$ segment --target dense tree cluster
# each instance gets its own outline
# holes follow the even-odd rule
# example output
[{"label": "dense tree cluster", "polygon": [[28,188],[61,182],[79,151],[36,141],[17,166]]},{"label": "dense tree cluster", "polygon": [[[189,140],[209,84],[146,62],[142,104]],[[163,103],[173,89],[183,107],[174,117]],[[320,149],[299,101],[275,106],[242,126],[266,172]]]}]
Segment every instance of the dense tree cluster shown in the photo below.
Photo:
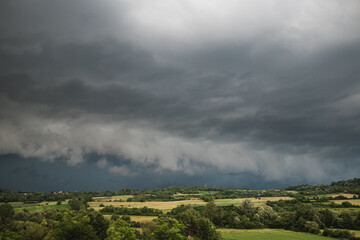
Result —
[{"label": "dense tree cluster", "polygon": [[156,209],[145,207],[147,206],[140,208],[130,208],[122,207],[106,206],[100,210],[101,213],[106,214],[128,215],[148,216],[158,216],[162,214],[162,211]]},{"label": "dense tree cluster", "polygon": [[128,216],[119,217],[115,212],[111,220],[106,220],[102,214],[91,209],[69,210],[57,211],[53,209],[37,212],[20,211],[15,214],[11,205],[3,203],[0,207],[1,218],[0,225],[0,239],[38,240],[42,239],[51,240],[105,240],[119,239],[134,240],[142,240],[175,239],[182,240],[191,235],[192,239],[216,240],[221,238],[220,233],[216,231],[214,224],[207,218],[203,216],[191,207],[174,218],[170,217],[161,217],[152,222],[135,226],[143,228],[141,232],[134,227]]}]

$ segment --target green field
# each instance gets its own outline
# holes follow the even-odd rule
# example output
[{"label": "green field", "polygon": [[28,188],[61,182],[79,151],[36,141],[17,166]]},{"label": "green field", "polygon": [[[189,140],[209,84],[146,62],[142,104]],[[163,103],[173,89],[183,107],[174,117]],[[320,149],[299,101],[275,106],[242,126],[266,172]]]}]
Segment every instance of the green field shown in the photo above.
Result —
[{"label": "green field", "polygon": [[228,240],[330,240],[335,238],[324,237],[317,235],[305,233],[295,232],[279,229],[259,229],[251,230],[231,229],[220,229],[221,234],[222,232],[223,239]]},{"label": "green field", "polygon": [[111,201],[118,200],[123,201],[127,201],[128,198],[135,197],[132,195],[116,195],[118,196],[102,197],[93,197],[94,201],[97,202],[105,202],[111,200]]},{"label": "green field", "polygon": [[10,204],[14,207],[14,211],[17,212],[22,210],[26,210],[30,212],[43,211],[47,209],[52,209],[59,210],[66,209],[70,209],[69,205],[68,204],[64,202],[60,205],[57,205],[56,202],[51,202],[35,203],[30,203],[30,204],[19,202],[11,202]]}]

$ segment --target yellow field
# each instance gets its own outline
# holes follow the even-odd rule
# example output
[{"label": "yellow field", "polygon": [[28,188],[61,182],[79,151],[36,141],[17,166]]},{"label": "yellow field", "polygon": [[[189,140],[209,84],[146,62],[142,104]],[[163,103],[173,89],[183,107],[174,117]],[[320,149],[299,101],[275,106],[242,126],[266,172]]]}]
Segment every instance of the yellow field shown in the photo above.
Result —
[{"label": "yellow field", "polygon": [[100,209],[99,204],[102,204],[101,203],[105,206],[111,206],[118,207],[122,206],[123,207],[136,208],[140,208],[145,206],[151,208],[162,210],[163,212],[167,212],[176,207],[182,204],[189,205],[187,204],[194,205],[203,205],[207,204],[204,201],[200,200],[181,200],[183,201],[178,201],[158,202],[90,202],[88,203],[90,207],[94,208],[96,210]]},{"label": "yellow field", "polygon": [[[152,220],[158,218],[155,216],[130,216],[131,221],[142,222],[151,222]],[[111,219],[111,215],[102,215],[108,220],[110,220]]]},{"label": "yellow field", "polygon": [[192,195],[196,196],[200,196],[204,195],[200,193],[189,194],[177,193],[172,195],[176,197],[177,196],[187,196]]},{"label": "yellow field", "polygon": [[360,199],[349,199],[345,200],[332,200],[329,202],[335,202],[337,204],[341,204],[343,202],[347,202],[345,201],[352,203],[353,205],[357,205],[360,206]]},{"label": "yellow field", "polygon": [[157,218],[158,217],[152,216],[130,216],[131,221],[142,222],[150,222]]},{"label": "yellow field", "polygon": [[247,199],[252,201],[253,202],[255,206],[265,206],[267,201],[274,201],[285,200],[289,200],[294,199],[291,197],[262,197],[261,199],[251,198],[245,198],[227,199],[217,199],[216,198],[215,203],[220,206],[233,205],[238,205],[242,202]]},{"label": "yellow field", "polygon": [[133,197],[133,195],[119,195],[119,196],[103,197],[93,197],[94,201],[99,202],[105,202],[109,200],[120,200],[125,201],[129,198]]},{"label": "yellow field", "polygon": [[[96,202],[88,202],[89,206],[97,210],[101,209],[100,204],[102,204],[105,206],[123,207],[136,208],[140,208],[145,206],[151,208],[162,210],[165,213],[170,211],[174,208],[182,204],[187,205],[207,205],[204,201],[199,199],[189,200],[174,201],[160,202],[108,202],[104,201],[102,202],[97,199]],[[264,197],[260,199],[250,198],[223,199],[216,199],[214,204],[221,206],[234,205],[238,205],[246,199],[248,199],[254,202],[255,206],[265,206],[266,202],[269,201],[288,200],[293,199],[290,197]]]},{"label": "yellow field", "polygon": [[338,194],[328,194],[325,196],[330,197],[336,197],[341,195],[347,198],[353,198],[354,194],[351,194],[342,193]]}]

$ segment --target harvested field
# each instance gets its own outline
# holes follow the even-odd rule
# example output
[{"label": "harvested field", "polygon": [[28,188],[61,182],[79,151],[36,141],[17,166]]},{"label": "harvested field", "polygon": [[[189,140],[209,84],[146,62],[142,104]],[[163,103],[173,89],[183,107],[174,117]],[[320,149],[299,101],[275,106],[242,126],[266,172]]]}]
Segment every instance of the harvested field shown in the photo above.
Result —
[{"label": "harvested field", "polygon": [[335,202],[337,204],[341,204],[343,202],[349,202],[354,205],[360,206],[360,199],[347,199],[343,200],[332,200],[328,203],[333,202]]},{"label": "harvested field", "polygon": [[352,199],[354,195],[354,194],[341,193],[339,194],[330,194],[324,195],[328,197],[333,197],[334,198],[340,196],[344,196],[344,197]]},{"label": "harvested field", "polygon": [[157,218],[158,217],[148,216],[130,216],[131,221],[142,222],[150,222]]},{"label": "harvested field", "polygon": [[125,201],[129,198],[133,197],[133,195],[118,195],[118,196],[102,197],[93,197],[94,201],[99,202],[105,202],[111,200],[111,201],[118,200]]},{"label": "harvested field", "polygon": [[162,210],[163,212],[167,212],[176,207],[182,204],[189,205],[187,204],[194,205],[203,205],[207,204],[204,201],[200,200],[181,200],[183,201],[178,201],[158,202],[100,202],[89,202],[89,206],[95,209],[96,210],[100,209],[99,204],[102,204],[101,203],[105,206],[123,207],[136,208],[147,207]]},{"label": "harvested field", "polygon": [[[145,206],[151,208],[162,210],[165,213],[178,206],[182,204],[187,205],[206,205],[205,201],[198,199],[192,200],[171,201],[163,202],[105,202],[89,202],[89,206],[97,210],[101,209],[100,204],[102,204],[105,206],[123,207],[136,208],[140,208]],[[267,201],[277,201],[281,199],[288,200],[293,199],[290,197],[265,197],[260,199],[250,198],[223,199],[216,199],[215,202],[218,206],[238,205],[246,199],[248,199],[254,202],[255,206],[265,206]]]}]

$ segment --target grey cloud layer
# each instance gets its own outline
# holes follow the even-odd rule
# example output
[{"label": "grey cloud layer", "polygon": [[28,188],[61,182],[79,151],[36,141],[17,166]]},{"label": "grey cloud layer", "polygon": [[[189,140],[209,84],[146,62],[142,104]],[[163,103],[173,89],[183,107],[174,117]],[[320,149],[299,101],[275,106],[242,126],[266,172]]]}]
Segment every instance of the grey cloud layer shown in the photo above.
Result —
[{"label": "grey cloud layer", "polygon": [[[207,6],[201,4],[157,1],[153,8],[146,3],[125,1],[107,1],[103,3],[82,1],[47,2],[3,1],[1,5],[2,15],[0,45],[0,154],[16,153],[24,157],[34,157],[51,161],[64,159],[71,165],[82,164],[85,155],[95,153],[100,156],[98,166],[126,176],[136,176],[136,167],[158,172],[166,170],[182,171],[188,174],[200,174],[211,167],[223,174],[253,173],[270,180],[281,180],[293,178],[317,181],[331,174],[341,177],[356,176],[359,169],[360,137],[358,100],[360,95],[360,40],[357,23],[359,6],[355,1],[348,1],[340,6],[338,1],[331,1],[326,10],[320,10],[319,5],[305,1],[296,6],[314,13],[310,16],[281,1],[272,1],[267,8],[262,4],[246,2],[242,5],[232,1],[224,8],[229,14],[222,13],[214,20],[205,20],[191,13],[203,10],[203,17],[214,15],[218,0]],[[251,14],[236,17],[232,8],[254,10],[268,14],[266,23]],[[252,22],[254,27],[241,23],[234,31],[232,21]],[[127,159],[127,165],[122,161],[107,161],[105,156],[114,156],[120,159]],[[282,6],[279,17],[275,17],[274,6]],[[173,19],[161,23],[162,18],[168,17],[174,9]],[[186,21],[181,13],[191,18],[191,23]],[[347,21],[341,20],[345,12],[348,16]],[[316,31],[320,37],[314,38]],[[337,36],[345,32],[349,35]]]}]

